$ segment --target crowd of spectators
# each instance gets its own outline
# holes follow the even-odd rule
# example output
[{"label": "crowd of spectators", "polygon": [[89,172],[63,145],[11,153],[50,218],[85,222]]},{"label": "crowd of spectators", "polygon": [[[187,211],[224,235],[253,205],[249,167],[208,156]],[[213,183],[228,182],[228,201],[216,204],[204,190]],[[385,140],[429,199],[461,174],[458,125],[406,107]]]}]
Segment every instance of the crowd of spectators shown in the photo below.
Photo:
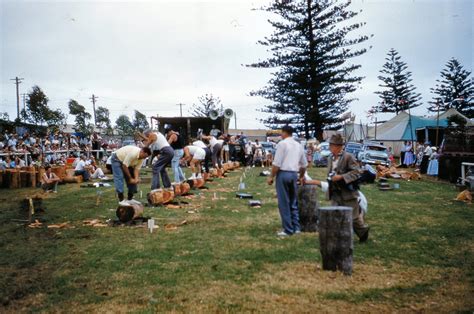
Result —
[{"label": "crowd of spectators", "polygon": [[58,131],[56,132],[50,132],[42,136],[38,134],[26,132],[22,134],[18,134],[15,132],[7,132],[0,135],[0,170],[8,168],[14,168],[35,165],[39,166],[59,164],[65,164],[67,159],[71,157],[78,157],[82,154],[90,155],[91,151],[104,150],[118,146],[117,142],[113,139],[106,141],[99,134],[94,133],[90,136],[82,137],[69,133]]}]

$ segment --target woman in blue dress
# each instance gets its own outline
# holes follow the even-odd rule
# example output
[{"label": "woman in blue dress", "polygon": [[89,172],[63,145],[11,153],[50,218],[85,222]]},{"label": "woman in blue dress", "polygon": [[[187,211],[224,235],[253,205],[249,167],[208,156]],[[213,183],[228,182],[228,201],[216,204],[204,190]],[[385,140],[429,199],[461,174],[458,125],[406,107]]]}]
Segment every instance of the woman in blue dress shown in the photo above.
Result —
[{"label": "woman in blue dress", "polygon": [[438,168],[439,164],[438,159],[439,156],[437,152],[437,148],[436,147],[432,147],[433,153],[431,154],[429,162],[427,171],[427,175],[436,176],[438,175]]}]

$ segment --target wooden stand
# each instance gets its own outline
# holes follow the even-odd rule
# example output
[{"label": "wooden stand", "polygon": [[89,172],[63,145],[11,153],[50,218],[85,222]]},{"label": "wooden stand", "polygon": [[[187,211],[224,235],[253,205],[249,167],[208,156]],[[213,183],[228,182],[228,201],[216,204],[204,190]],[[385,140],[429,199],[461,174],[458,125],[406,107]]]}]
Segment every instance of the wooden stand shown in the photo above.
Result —
[{"label": "wooden stand", "polygon": [[321,207],[320,210],[319,234],[320,244],[320,250],[322,258],[323,269],[326,270],[336,271],[337,270],[341,271],[346,275],[352,275],[353,253],[352,222],[352,207],[334,206],[330,207]]},{"label": "wooden stand", "polygon": [[317,226],[318,222],[318,204],[317,189],[316,185],[304,185],[298,187],[297,196],[298,202],[298,206],[300,222],[302,232],[317,232],[318,228]]}]

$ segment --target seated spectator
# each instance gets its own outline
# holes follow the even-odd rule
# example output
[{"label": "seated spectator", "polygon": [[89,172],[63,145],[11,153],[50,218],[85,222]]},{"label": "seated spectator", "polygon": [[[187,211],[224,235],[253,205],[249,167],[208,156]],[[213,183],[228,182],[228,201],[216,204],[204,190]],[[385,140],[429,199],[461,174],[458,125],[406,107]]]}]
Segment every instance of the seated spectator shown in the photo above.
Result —
[{"label": "seated spectator", "polygon": [[89,172],[86,166],[85,159],[85,155],[81,155],[80,159],[77,163],[75,167],[75,171],[74,175],[77,176],[81,176],[83,177],[83,181],[87,182],[89,179]]},{"label": "seated spectator", "polygon": [[18,156],[16,156],[15,159],[15,166],[18,168],[25,167],[26,165],[25,161],[21,158]]},{"label": "seated spectator", "polygon": [[50,192],[57,193],[57,187],[58,183],[60,180],[58,176],[51,171],[51,165],[50,167],[49,165],[45,167],[45,172],[42,177],[41,180],[42,185],[41,186],[44,192]]}]

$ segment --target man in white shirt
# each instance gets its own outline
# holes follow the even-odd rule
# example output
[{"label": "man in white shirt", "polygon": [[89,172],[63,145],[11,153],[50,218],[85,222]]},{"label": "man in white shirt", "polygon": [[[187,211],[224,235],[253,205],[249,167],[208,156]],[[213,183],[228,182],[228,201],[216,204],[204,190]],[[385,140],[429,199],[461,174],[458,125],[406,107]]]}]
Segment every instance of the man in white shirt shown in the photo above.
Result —
[{"label": "man in white shirt", "polygon": [[192,175],[189,179],[202,178],[201,171],[202,171],[201,166],[201,162],[205,159],[206,153],[203,148],[197,146],[191,145],[189,145],[184,148],[184,156],[182,160],[190,163],[191,171],[192,171]]},{"label": "man in white shirt", "polygon": [[163,134],[159,132],[154,132],[149,129],[144,131],[144,135],[147,139],[143,142],[145,146],[149,147],[153,155],[159,154],[158,160],[153,164],[153,174],[152,181],[151,190],[158,189],[160,188],[160,175],[164,188],[171,188],[171,183],[166,168],[171,162],[174,156],[174,151]]},{"label": "man in white shirt", "polygon": [[223,144],[224,144],[224,140],[220,138],[222,134],[218,133],[217,137],[212,135],[207,136],[203,136],[203,139],[205,139],[209,141],[211,153],[212,155],[211,160],[212,158],[212,166],[215,168],[222,168],[222,157],[221,159]]},{"label": "man in white shirt", "polygon": [[[206,173],[209,173],[209,166],[212,160],[212,154],[210,148],[201,140],[197,140],[193,142],[192,145],[195,146],[202,148],[205,152],[205,157],[203,163],[204,169]],[[204,138],[204,136],[201,137]]]},{"label": "man in white shirt", "polygon": [[85,155],[81,155],[80,158],[75,167],[75,171],[74,175],[77,176],[82,176],[84,182],[88,181],[90,176],[89,173],[89,171],[85,168],[87,167],[85,159]]},{"label": "man in white shirt", "polygon": [[268,179],[268,184],[271,185],[276,177],[276,187],[279,211],[281,217],[283,230],[277,234],[279,236],[286,237],[300,232],[299,215],[297,204],[297,190],[298,172],[299,174],[299,179],[303,180],[307,165],[307,160],[305,156],[303,146],[293,138],[293,128],[290,126],[284,126],[282,129],[282,136],[283,140],[278,143],[273,163],[271,176]]},{"label": "man in white shirt", "polygon": [[120,202],[124,201],[124,178],[126,182],[128,190],[128,200],[132,200],[134,195],[137,191],[137,185],[139,182],[139,173],[143,160],[150,156],[152,151],[148,147],[140,148],[135,146],[129,145],[121,148],[112,153],[111,163],[115,188]]}]

